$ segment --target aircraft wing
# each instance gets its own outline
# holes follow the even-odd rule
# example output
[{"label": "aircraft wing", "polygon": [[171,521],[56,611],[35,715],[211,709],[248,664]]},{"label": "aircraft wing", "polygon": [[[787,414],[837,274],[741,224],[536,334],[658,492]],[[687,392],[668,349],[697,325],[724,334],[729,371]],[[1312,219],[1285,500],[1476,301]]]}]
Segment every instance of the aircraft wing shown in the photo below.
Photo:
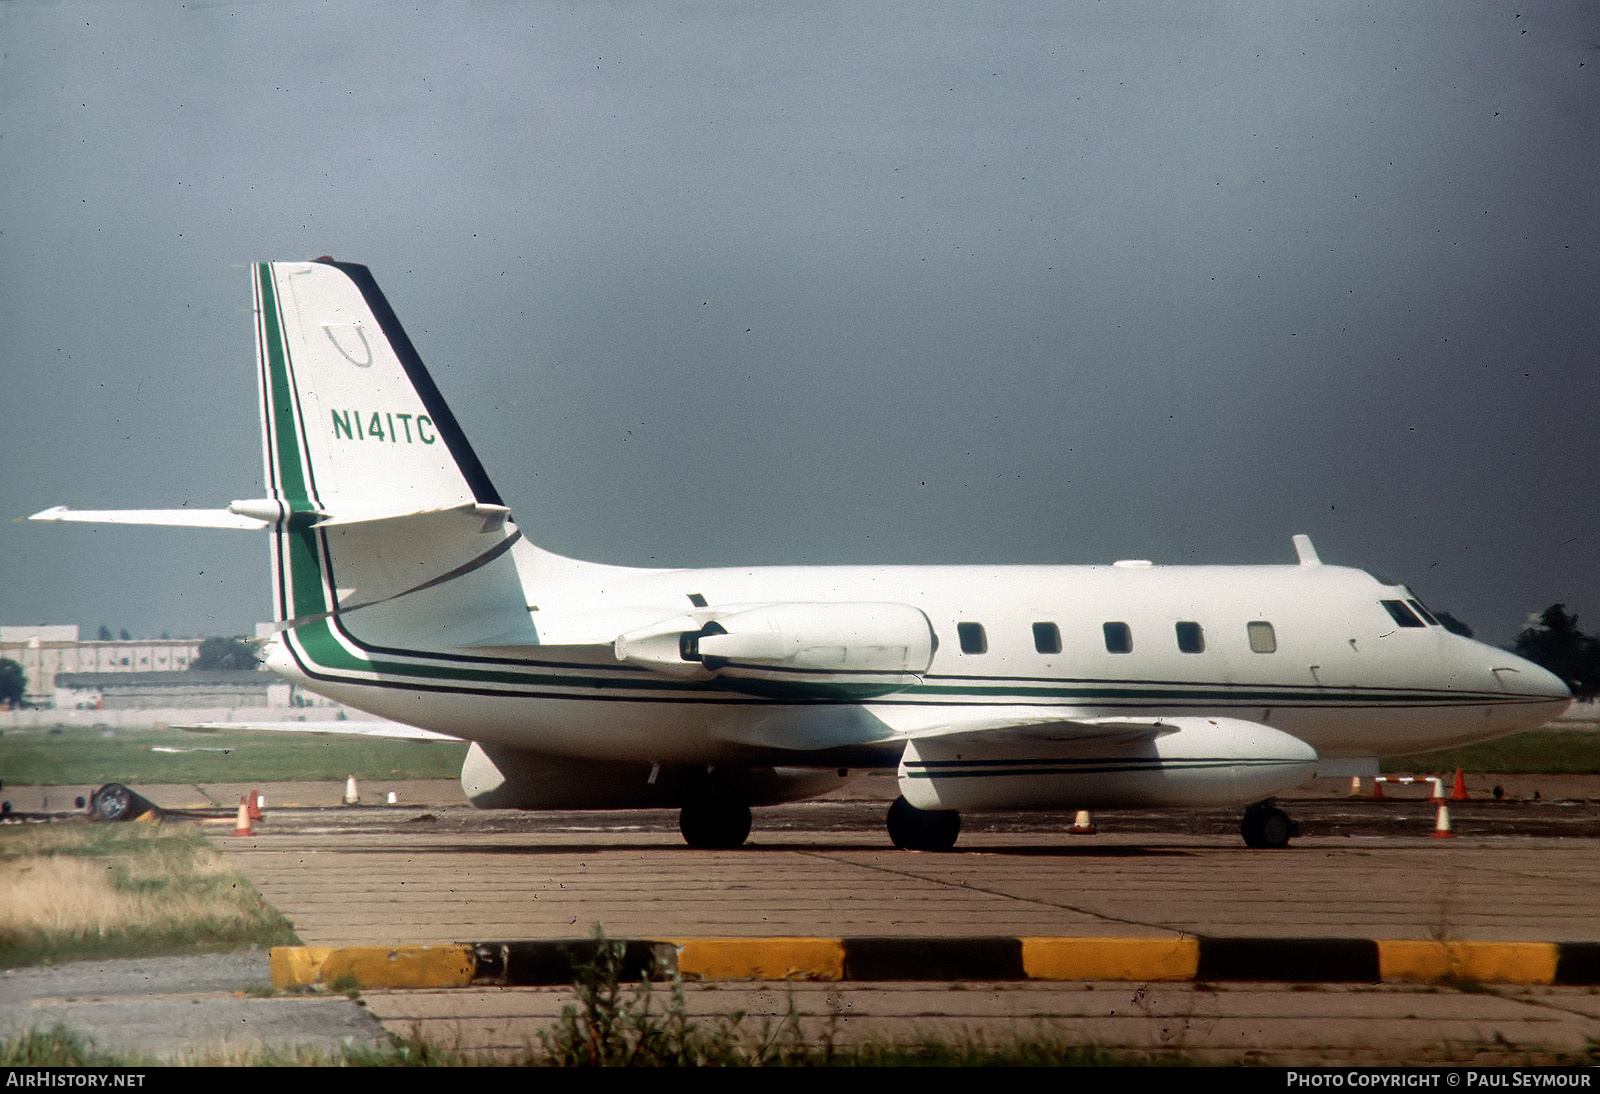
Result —
[{"label": "aircraft wing", "polygon": [[400,739],[456,741],[461,739],[396,722],[381,720],[330,720],[326,721],[235,721],[176,724],[172,727],[186,732],[207,733],[246,730],[354,735],[388,739]]},{"label": "aircraft wing", "polygon": [[938,740],[956,745],[966,740],[988,744],[1067,742],[1135,743],[1178,732],[1187,719],[1163,719],[1151,717],[1073,717],[1070,709],[1043,707],[1017,707],[1007,708],[952,706],[930,708],[882,704],[874,706],[807,706],[786,708],[760,720],[738,719],[715,731],[720,738],[751,746],[800,753],[855,748],[885,749],[914,741]]},{"label": "aircraft wing", "polygon": [[1058,712],[1031,714],[1005,713],[973,719],[968,718],[922,728],[905,735],[908,739],[920,741],[935,739],[953,744],[968,739],[991,744],[1033,742],[1109,742],[1130,743],[1148,740],[1178,732],[1189,719],[1165,719],[1154,717],[1064,717]]}]

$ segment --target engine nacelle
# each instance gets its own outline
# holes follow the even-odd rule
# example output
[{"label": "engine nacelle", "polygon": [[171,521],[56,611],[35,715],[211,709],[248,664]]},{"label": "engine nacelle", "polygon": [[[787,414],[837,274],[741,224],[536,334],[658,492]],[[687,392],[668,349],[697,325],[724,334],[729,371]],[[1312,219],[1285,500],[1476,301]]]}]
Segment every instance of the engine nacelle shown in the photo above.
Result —
[{"label": "engine nacelle", "polygon": [[671,619],[617,637],[614,648],[618,659],[671,675],[688,678],[760,681],[799,688],[842,686],[886,692],[910,685],[931,665],[936,643],[931,623],[919,609],[905,604],[861,602],[857,603],[780,603]]},{"label": "engine nacelle", "polygon": [[1130,808],[1135,807],[1221,807],[1261,800],[1315,775],[1318,757],[1314,749],[1299,739],[1260,723],[1228,718],[1161,718],[1161,725],[1177,729],[1138,739],[1119,737],[1029,741],[1012,738],[987,742],[979,735],[913,740],[907,744],[898,772],[901,794],[916,808],[938,810]]}]

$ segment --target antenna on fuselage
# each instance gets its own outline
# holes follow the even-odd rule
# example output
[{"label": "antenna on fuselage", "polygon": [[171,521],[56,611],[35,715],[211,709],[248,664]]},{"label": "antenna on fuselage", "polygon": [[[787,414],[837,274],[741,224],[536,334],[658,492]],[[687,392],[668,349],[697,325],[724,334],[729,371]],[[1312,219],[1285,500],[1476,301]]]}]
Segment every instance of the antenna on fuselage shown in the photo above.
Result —
[{"label": "antenna on fuselage", "polygon": [[1309,535],[1303,534],[1296,534],[1291,538],[1300,566],[1318,566],[1322,563]]}]

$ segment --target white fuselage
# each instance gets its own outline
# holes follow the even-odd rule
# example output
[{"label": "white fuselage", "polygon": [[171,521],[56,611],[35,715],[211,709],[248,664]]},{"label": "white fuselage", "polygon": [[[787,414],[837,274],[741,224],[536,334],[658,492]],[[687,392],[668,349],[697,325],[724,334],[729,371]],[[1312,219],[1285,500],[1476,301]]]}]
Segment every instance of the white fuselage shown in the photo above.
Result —
[{"label": "white fuselage", "polygon": [[[313,673],[280,644],[269,663],[298,682],[373,713],[481,742],[571,757],[675,763],[762,762],[804,764],[805,756],[775,741],[827,742],[830,724],[872,718],[892,738],[989,708],[1008,712],[1043,707],[1063,718],[1200,715],[1257,721],[1308,742],[1323,758],[1381,756],[1430,750],[1540,726],[1564,711],[1570,697],[1555,676],[1506,652],[1452,634],[1437,624],[1398,625],[1382,602],[1413,600],[1403,587],[1382,585],[1363,571],[1323,565],[1209,566],[802,567],[639,570],[572,563],[519,542],[515,554],[540,646],[438,654],[367,649],[359,611],[332,627],[347,651],[378,666],[370,672]],[[938,642],[930,666],[903,687],[869,697],[813,691],[794,697],[718,678],[675,679],[618,660],[611,644],[620,631],[653,618],[687,617],[686,627],[747,605],[870,603],[908,604],[924,613]]]}]

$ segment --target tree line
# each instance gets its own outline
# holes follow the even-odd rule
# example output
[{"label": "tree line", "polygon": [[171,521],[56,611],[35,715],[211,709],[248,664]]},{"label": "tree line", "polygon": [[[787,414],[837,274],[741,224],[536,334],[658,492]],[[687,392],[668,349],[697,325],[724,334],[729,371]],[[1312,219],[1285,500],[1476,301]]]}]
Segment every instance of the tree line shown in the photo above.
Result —
[{"label": "tree line", "polygon": [[1566,610],[1565,604],[1557,603],[1544,610],[1531,625],[1522,631],[1512,645],[1513,652],[1547,669],[1564,680],[1577,699],[1591,699],[1600,693],[1600,640],[1578,629],[1578,617]]}]

